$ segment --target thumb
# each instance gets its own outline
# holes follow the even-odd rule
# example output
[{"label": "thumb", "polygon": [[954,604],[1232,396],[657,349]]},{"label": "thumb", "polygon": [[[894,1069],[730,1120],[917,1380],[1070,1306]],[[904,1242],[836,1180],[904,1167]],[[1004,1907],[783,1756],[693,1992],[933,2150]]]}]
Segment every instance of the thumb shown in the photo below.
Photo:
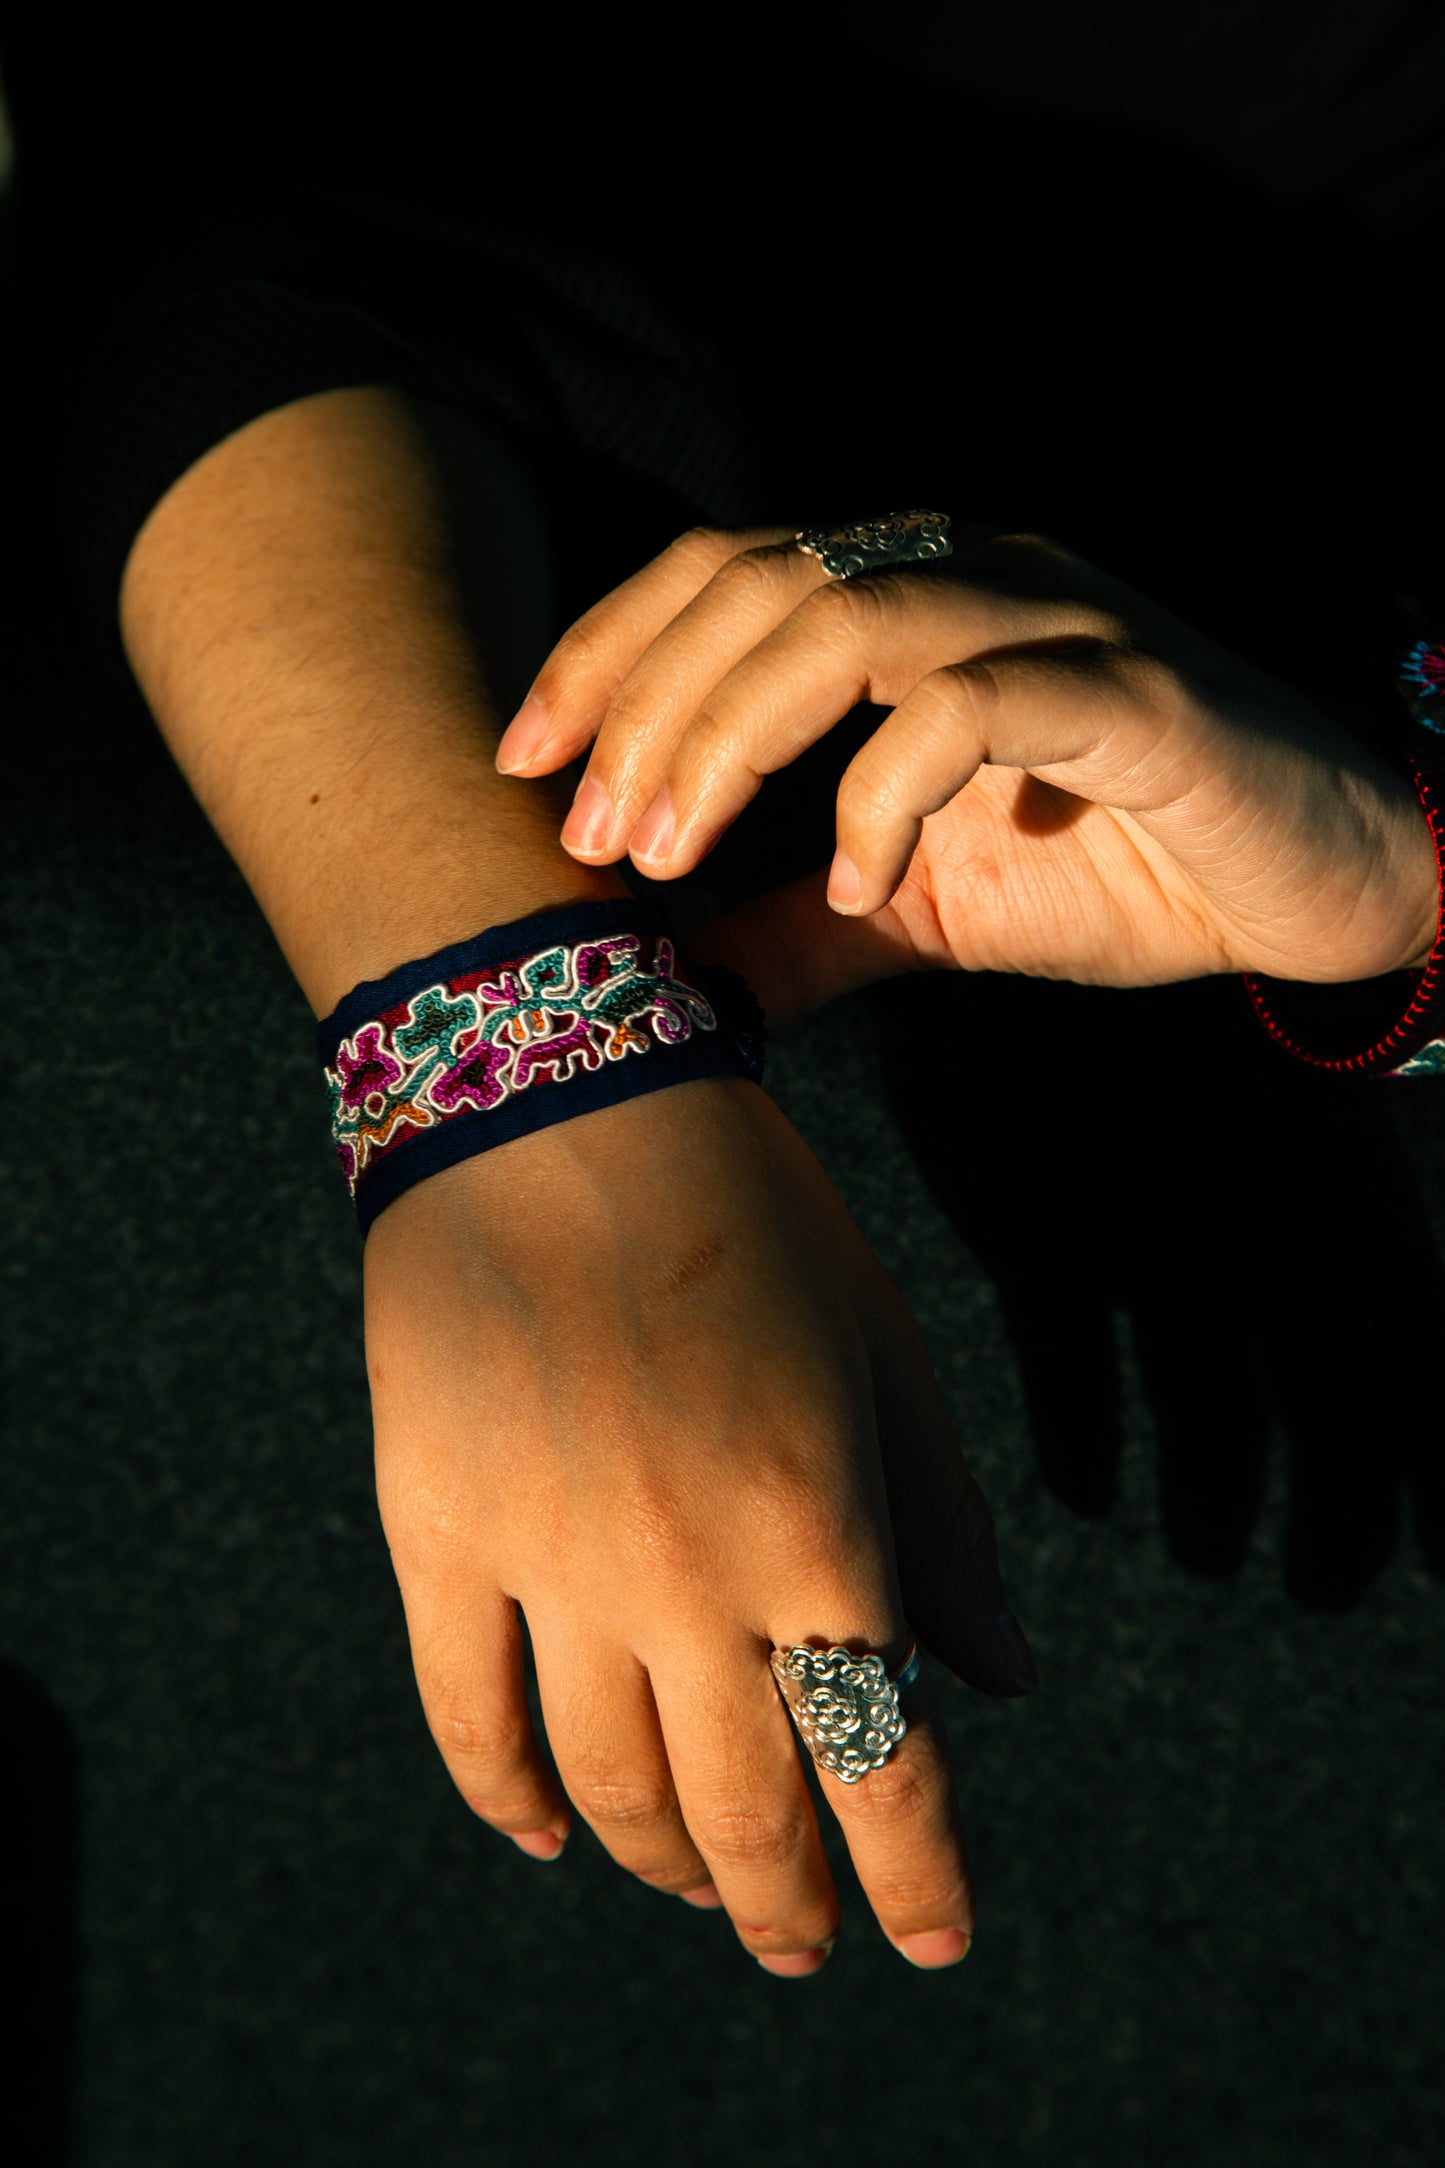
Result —
[{"label": "thumb", "polygon": [[847,917],[833,910],[826,901],[827,869],[822,870],[774,890],[708,922],[686,944],[688,958],[700,964],[721,964],[743,976],[761,1004],[769,1029],[777,1029],[863,985],[916,970],[936,968],[953,960],[944,953],[932,954],[921,945],[895,901],[866,917]]},{"label": "thumb", "polygon": [[874,1385],[882,1455],[905,1613],[922,1644],[966,1684],[993,1696],[1019,1696],[1035,1689],[1039,1676],[1020,1624],[1008,1603],[1000,1571],[993,1515],[986,1498],[968,1467],[948,1419],[919,1332],[910,1317],[907,1337],[890,1334],[884,1348],[874,1350]]}]

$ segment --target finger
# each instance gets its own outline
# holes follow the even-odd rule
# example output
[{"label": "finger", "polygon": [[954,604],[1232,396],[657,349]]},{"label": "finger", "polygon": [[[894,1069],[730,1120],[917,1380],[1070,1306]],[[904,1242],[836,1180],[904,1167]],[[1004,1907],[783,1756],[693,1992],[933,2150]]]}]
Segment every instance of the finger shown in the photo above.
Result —
[{"label": "finger", "polygon": [[1001,1575],[993,1514],[962,1453],[940,1394],[925,1338],[906,1303],[890,1287],[869,1324],[868,1339],[889,1508],[905,1613],[923,1645],[965,1683],[990,1695],[1015,1696],[1033,1691],[1039,1675],[1017,1618],[1009,1607]]},{"label": "finger", "polygon": [[[741,531],[695,530],[587,614],[541,673],[522,718],[507,731],[497,759],[511,772],[549,773],[596,740],[562,835],[567,848],[583,859],[613,861],[659,787],[672,749],[689,714],[730,666],[787,616],[800,598],[830,579],[815,553],[798,551],[793,531],[780,527]],[[1001,531],[982,522],[953,523],[955,547],[985,544]],[[545,729],[545,750],[521,757]],[[562,717],[555,735],[543,715],[556,712]]]},{"label": "finger", "polygon": [[685,1667],[659,1667],[654,1675],[657,1704],[684,1817],[744,1947],[767,1969],[783,1976],[803,1976],[822,1967],[838,1929],[839,1906],[789,1720],[771,1675],[767,1645],[754,1635],[731,1643],[722,1636],[693,1652]]},{"label": "finger", "polygon": [[495,1587],[479,1599],[475,1587],[413,1575],[399,1576],[417,1680],[428,1725],[454,1783],[474,1812],[535,1857],[549,1858],[559,1853],[572,1824],[566,1797],[536,1741],[526,1700],[523,1633],[515,1603]]},{"label": "finger", "polygon": [[532,1620],[534,1660],[547,1732],[560,1777],[572,1802],[619,1865],[652,1888],[668,1893],[709,1900],[712,1878],[683,1819],[648,1674],[630,1650],[581,1643],[573,1633]]},{"label": "finger", "polygon": [[640,817],[653,802],[679,742],[700,704],[732,667],[783,622],[802,599],[829,578],[816,557],[797,549],[790,536],[735,552],[643,651],[612,695],[561,836],[566,847],[585,862],[611,862],[622,855]]},{"label": "finger", "polygon": [[608,704],[641,653],[733,554],[759,543],[780,539],[784,531],[773,528],[736,531],[697,528],[679,537],[667,549],[583,614],[551,651],[521,708],[499,743],[495,762],[502,773],[538,776],[553,773],[583,752],[599,727]]},{"label": "finger", "polygon": [[923,1969],[939,1969],[966,1956],[975,1924],[973,1882],[938,1705],[926,1673],[899,1697],[908,1732],[881,1764],[850,1784],[820,1767],[819,1783],[843,1830],[859,1880],[886,1935],[903,1956]]},{"label": "finger", "polygon": [[1157,750],[1163,711],[1150,697],[1147,664],[1090,640],[993,653],[931,670],[896,707],[851,762],[840,783],[837,802],[837,852],[829,874],[828,901],[840,913],[867,914],[883,908],[903,881],[926,818],[948,804],[985,763],[1022,769],[1079,795],[1119,803],[1119,787],[1147,752]]},{"label": "finger", "polygon": [[[903,1713],[909,1729],[880,1765],[850,1784],[820,1766],[818,1781],[842,1828],[862,1887],[885,1934],[910,1961],[930,1969],[955,1962],[966,1953],[973,1928],[972,1877],[938,1709],[925,1677],[909,1691]],[[770,1641],[778,1648],[810,1643],[876,1653],[892,1675],[914,1639],[904,1610],[893,1536],[885,1517],[881,1542],[828,1538],[807,1561],[803,1599],[792,1597],[768,1623]],[[793,1719],[778,1693],[778,1708],[791,1726]],[[705,1853],[707,1838],[693,1826]]]},{"label": "finger", "polygon": [[630,837],[631,858],[651,878],[673,878],[692,869],[754,796],[764,777],[794,760],[861,701],[891,707],[903,700],[927,673],[957,658],[1028,635],[1039,623],[1037,606],[966,587],[949,578],[917,572],[826,582],[805,595],[788,617],[725,674],[687,724],[657,795]]},{"label": "finger", "polygon": [[838,788],[836,816],[836,851],[827,875],[826,902],[838,914],[866,916],[889,902],[901,884],[919,840],[924,818],[948,804],[982,766],[988,748],[978,713],[966,697],[966,666],[934,670],[895,708],[850,763]]}]

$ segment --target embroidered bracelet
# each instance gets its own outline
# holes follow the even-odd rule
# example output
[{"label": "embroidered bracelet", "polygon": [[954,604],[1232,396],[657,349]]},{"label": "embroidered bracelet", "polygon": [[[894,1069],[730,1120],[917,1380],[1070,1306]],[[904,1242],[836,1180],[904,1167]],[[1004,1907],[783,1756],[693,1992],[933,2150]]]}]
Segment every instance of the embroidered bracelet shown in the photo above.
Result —
[{"label": "embroidered bracelet", "polygon": [[[1440,884],[1440,910],[1435,941],[1402,1015],[1392,973],[1351,988],[1287,986],[1249,973],[1243,979],[1257,1017],[1277,1044],[1302,1061],[1341,1074],[1401,1077],[1445,1076],[1445,643],[1427,636],[1413,642],[1397,674],[1397,684],[1417,727],[1409,769],[1432,835]],[[1282,1011],[1286,999],[1291,1013],[1287,1022]]]},{"label": "embroidered bracelet", "polygon": [[318,1047],[331,1103],[332,1136],[364,1238],[377,1215],[405,1189],[454,1163],[543,1127],[667,1086],[703,1077],[742,1076],[761,1082],[764,1032],[761,1010],[739,977],[717,968],[684,975],[655,910],[629,899],[571,905],[495,928],[353,989],[318,1027]]}]

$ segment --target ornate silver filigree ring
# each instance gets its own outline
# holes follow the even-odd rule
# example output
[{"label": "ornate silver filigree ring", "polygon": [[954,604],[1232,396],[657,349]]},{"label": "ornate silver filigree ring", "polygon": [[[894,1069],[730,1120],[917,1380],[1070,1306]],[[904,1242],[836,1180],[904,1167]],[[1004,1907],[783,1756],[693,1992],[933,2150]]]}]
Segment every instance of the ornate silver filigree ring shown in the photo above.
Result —
[{"label": "ornate silver filigree ring", "polygon": [[891,566],[940,560],[953,555],[947,531],[951,523],[949,516],[925,510],[913,510],[857,523],[834,530],[816,529],[799,531],[794,540],[801,552],[816,556],[830,577],[844,579]]},{"label": "ornate silver filigree ring", "polygon": [[890,1679],[880,1655],[856,1656],[838,1645],[822,1651],[807,1644],[773,1650],[770,1660],[773,1674],[804,1743],[816,1763],[848,1785],[883,1765],[890,1751],[904,1736],[908,1727],[899,1707],[899,1694],[919,1676],[920,1663],[916,1642],[896,1674]]}]

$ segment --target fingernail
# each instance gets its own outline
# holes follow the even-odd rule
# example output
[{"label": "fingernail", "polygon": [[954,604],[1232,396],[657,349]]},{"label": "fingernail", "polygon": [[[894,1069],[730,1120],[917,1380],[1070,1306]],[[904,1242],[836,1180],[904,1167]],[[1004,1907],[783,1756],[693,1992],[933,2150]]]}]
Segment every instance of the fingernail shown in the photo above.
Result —
[{"label": "fingernail", "polygon": [[550,721],[544,708],[534,695],[529,695],[503,734],[495,756],[497,769],[503,773],[511,773],[530,764],[540,751],[550,733]]},{"label": "fingernail", "polygon": [[1032,1692],[1039,1685],[1039,1675],[1018,1619],[1007,1604],[996,1616],[993,1627],[996,1648],[1004,1666],[1022,1692]]},{"label": "fingernail", "polygon": [[971,1936],[962,1930],[948,1928],[940,1930],[927,1931],[896,1939],[894,1945],[909,1962],[922,1969],[940,1969],[957,1963],[966,1955],[971,1945]]},{"label": "fingernail", "polygon": [[820,1969],[831,1953],[833,1942],[804,1952],[785,1956],[759,1957],[757,1961],[762,1968],[779,1977],[789,1978],[806,1976]]},{"label": "fingernail", "polygon": [[615,809],[607,791],[594,777],[587,775],[582,779],[561,833],[563,844],[572,849],[589,853],[600,851],[605,845],[615,819]]},{"label": "fingernail", "polygon": [[722,1901],[715,1887],[710,1883],[696,1889],[678,1893],[686,1903],[701,1909],[715,1909],[721,1906]]},{"label": "fingernail", "polygon": [[527,1855],[538,1860],[549,1861],[559,1857],[564,1847],[565,1840],[549,1829],[513,1835],[512,1841]]},{"label": "fingernail", "polygon": [[676,815],[670,792],[665,784],[658,792],[635,829],[631,844],[631,853],[634,858],[654,862],[664,861],[671,852],[676,828]]},{"label": "fingernail", "polygon": [[838,848],[831,866],[827,887],[827,900],[833,909],[848,913],[857,912],[861,905],[862,887],[860,871],[847,853]]}]

